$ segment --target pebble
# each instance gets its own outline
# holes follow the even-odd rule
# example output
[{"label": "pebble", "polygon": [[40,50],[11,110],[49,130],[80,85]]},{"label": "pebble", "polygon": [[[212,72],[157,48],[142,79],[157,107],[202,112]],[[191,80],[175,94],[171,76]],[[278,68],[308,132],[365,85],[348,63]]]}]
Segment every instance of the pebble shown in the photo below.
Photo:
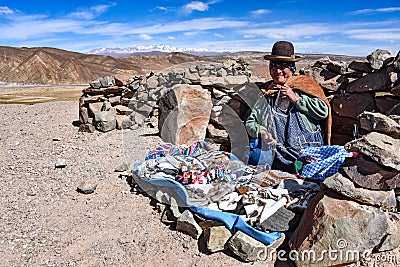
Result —
[{"label": "pebble", "polygon": [[62,168],[66,167],[67,163],[66,164],[66,159],[62,158],[58,158],[56,161],[55,166],[57,168]]},{"label": "pebble", "polygon": [[85,181],[84,181],[78,185],[77,191],[86,194],[90,194],[94,192],[97,187],[97,181],[96,181],[93,179],[89,179]]}]

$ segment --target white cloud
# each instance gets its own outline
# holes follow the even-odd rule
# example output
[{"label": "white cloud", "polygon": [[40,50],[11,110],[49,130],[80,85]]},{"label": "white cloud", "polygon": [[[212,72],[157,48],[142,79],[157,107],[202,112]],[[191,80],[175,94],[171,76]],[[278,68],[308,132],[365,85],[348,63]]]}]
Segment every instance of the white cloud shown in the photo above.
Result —
[{"label": "white cloud", "polygon": [[246,34],[242,36],[247,39],[251,39],[256,37],[256,35],[249,34]]},{"label": "white cloud", "polygon": [[358,10],[351,12],[349,12],[349,14],[354,15],[358,15],[363,14],[370,13],[374,11],[373,9],[360,9],[362,10]]},{"label": "white cloud", "polygon": [[208,10],[209,7],[208,4],[206,4],[200,1],[192,1],[184,6],[183,8],[185,12],[190,13],[193,11],[199,11],[203,12]]},{"label": "white cloud", "polygon": [[369,13],[378,13],[393,12],[400,11],[400,7],[390,7],[388,8],[369,9],[363,9],[354,11],[349,13],[349,14],[354,15],[359,15]]},{"label": "white cloud", "polygon": [[261,15],[270,13],[272,11],[265,9],[260,9],[250,12],[254,15]]},{"label": "white cloud", "polygon": [[214,33],[213,35],[219,38],[224,38],[224,35],[218,33]]},{"label": "white cloud", "polygon": [[93,6],[89,8],[81,8],[75,12],[70,13],[70,17],[75,18],[81,19],[85,19],[89,20],[99,16],[100,15],[108,11],[109,8],[114,6],[117,4],[111,3],[113,4],[105,5],[99,5]]},{"label": "white cloud", "polygon": [[176,38],[172,36],[168,36],[168,39],[171,40],[175,40]]},{"label": "white cloud", "polygon": [[382,12],[393,12],[400,11],[400,7],[391,7],[387,8],[380,8],[375,11]]},{"label": "white cloud", "polygon": [[161,6],[157,6],[156,9],[163,11],[167,11],[169,10],[165,7]]},{"label": "white cloud", "polygon": [[147,34],[140,34],[140,38],[144,40],[149,40],[153,39],[153,37]]},{"label": "white cloud", "polygon": [[0,15],[3,14],[12,14],[15,12],[9,8],[10,7],[4,6],[0,6]]},{"label": "white cloud", "polygon": [[388,41],[393,42],[393,40],[400,40],[400,30],[398,29],[353,29],[355,30],[350,30],[345,32],[345,33],[349,38],[363,40],[375,41],[384,40]]}]

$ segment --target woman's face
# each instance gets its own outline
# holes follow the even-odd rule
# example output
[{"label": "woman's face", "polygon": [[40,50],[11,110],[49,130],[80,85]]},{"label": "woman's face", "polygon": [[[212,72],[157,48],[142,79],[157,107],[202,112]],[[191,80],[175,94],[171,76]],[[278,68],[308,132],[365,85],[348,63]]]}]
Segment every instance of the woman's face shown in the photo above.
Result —
[{"label": "woman's face", "polygon": [[292,73],[291,69],[284,65],[286,65],[287,64],[279,63],[274,63],[270,68],[270,73],[272,78],[274,82],[281,85],[285,84],[290,77],[292,77]]}]

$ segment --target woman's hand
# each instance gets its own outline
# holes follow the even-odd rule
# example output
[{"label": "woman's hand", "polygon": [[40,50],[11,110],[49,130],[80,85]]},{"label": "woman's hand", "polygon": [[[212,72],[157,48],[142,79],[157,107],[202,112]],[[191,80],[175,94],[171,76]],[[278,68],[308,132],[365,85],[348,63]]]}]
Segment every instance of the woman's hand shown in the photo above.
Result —
[{"label": "woman's hand", "polygon": [[292,88],[286,85],[282,85],[280,89],[280,92],[283,97],[287,97],[291,103],[295,103],[300,97],[296,94],[295,93]]},{"label": "woman's hand", "polygon": [[268,145],[271,146],[276,144],[277,143],[276,140],[272,138],[271,134],[264,130],[260,130],[259,133],[259,135],[262,141]]}]

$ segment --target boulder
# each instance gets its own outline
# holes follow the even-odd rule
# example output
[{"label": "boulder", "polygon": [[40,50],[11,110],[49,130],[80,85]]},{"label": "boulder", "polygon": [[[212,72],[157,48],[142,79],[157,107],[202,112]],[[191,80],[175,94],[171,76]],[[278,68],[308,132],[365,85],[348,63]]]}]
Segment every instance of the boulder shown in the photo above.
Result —
[{"label": "boulder", "polygon": [[110,110],[106,111],[97,111],[94,113],[94,117],[95,125],[96,129],[103,132],[107,132],[116,129],[116,110],[113,106]]},{"label": "boulder", "polygon": [[368,112],[366,111],[359,115],[361,128],[367,131],[372,132],[370,131],[375,131],[386,134],[394,138],[400,138],[400,124],[399,124],[395,121],[387,116],[384,115],[380,113],[376,113]]},{"label": "boulder", "polygon": [[353,200],[361,203],[378,207],[385,210],[396,210],[397,204],[395,195],[394,190],[386,191],[377,191],[361,188],[356,188],[353,182],[347,178],[343,177],[340,173],[336,173],[336,174],[328,178],[323,181],[323,186],[327,189],[331,190],[340,194]]},{"label": "boulder", "polygon": [[162,140],[174,144],[191,144],[200,140],[204,140],[212,106],[211,95],[209,92],[198,85],[192,85],[180,84],[174,86],[165,96],[160,99],[159,104],[159,120],[158,125]]},{"label": "boulder", "polygon": [[395,107],[395,106],[400,104],[400,98],[395,96],[389,95],[384,95],[382,96],[378,96],[375,98],[377,110],[377,112],[379,112],[383,114],[389,114],[387,113]]},{"label": "boulder", "polygon": [[385,167],[371,160],[366,157],[360,156],[352,162],[352,166],[344,166],[343,169],[344,172],[350,180],[359,186],[367,189],[376,190],[388,190],[400,188],[400,173],[390,168]]},{"label": "boulder", "polygon": [[259,241],[248,235],[240,231],[239,231],[228,241],[227,246],[232,252],[246,262],[251,262],[259,260],[259,256],[267,250],[267,246]]},{"label": "boulder", "polygon": [[381,165],[389,167],[395,170],[400,171],[400,139],[395,139],[386,135],[375,132],[372,132],[359,139],[350,142],[345,145],[345,148],[349,151],[357,151],[369,157]]},{"label": "boulder", "polygon": [[372,73],[370,73],[364,76],[349,83],[346,87],[346,92],[350,93],[359,92],[363,92],[386,91],[390,91],[390,87],[391,81],[389,76],[386,70],[383,70],[378,72]]},{"label": "boulder", "polygon": [[199,238],[203,231],[202,229],[197,223],[194,219],[193,215],[189,210],[185,210],[179,217],[177,220],[176,229],[179,231],[185,232],[194,238],[197,239]]},{"label": "boulder", "polygon": [[375,107],[373,95],[366,93],[361,93],[359,94],[355,94],[341,95],[333,99],[331,103],[332,108],[334,112],[340,116],[348,117],[352,118],[356,118],[364,111],[373,111]]},{"label": "boulder", "polygon": [[386,236],[389,228],[386,217],[383,211],[375,207],[362,205],[355,202],[336,198],[321,193],[318,197],[313,200],[304,214],[299,226],[291,237],[289,244],[291,248],[297,252],[294,257],[297,266],[340,266],[355,262],[370,254],[374,249],[378,247]]},{"label": "boulder", "polygon": [[334,92],[347,85],[348,81],[349,80],[345,77],[334,72],[320,68],[313,67],[311,70],[305,71],[305,75],[312,77],[317,83],[321,85],[322,88],[331,92]]},{"label": "boulder", "polygon": [[373,71],[372,70],[371,66],[368,62],[356,61],[352,61],[348,66],[348,68],[356,71],[360,71],[365,73],[369,73]]},{"label": "boulder", "polygon": [[224,226],[212,226],[214,227],[209,227],[204,230],[204,236],[206,243],[207,250],[213,253],[216,252],[225,250],[225,245],[231,237],[232,235],[230,231]]},{"label": "boulder", "polygon": [[393,57],[394,56],[390,50],[386,50],[378,49],[376,50],[367,56],[367,59],[373,69],[377,70],[381,69],[384,65],[391,61]]}]

